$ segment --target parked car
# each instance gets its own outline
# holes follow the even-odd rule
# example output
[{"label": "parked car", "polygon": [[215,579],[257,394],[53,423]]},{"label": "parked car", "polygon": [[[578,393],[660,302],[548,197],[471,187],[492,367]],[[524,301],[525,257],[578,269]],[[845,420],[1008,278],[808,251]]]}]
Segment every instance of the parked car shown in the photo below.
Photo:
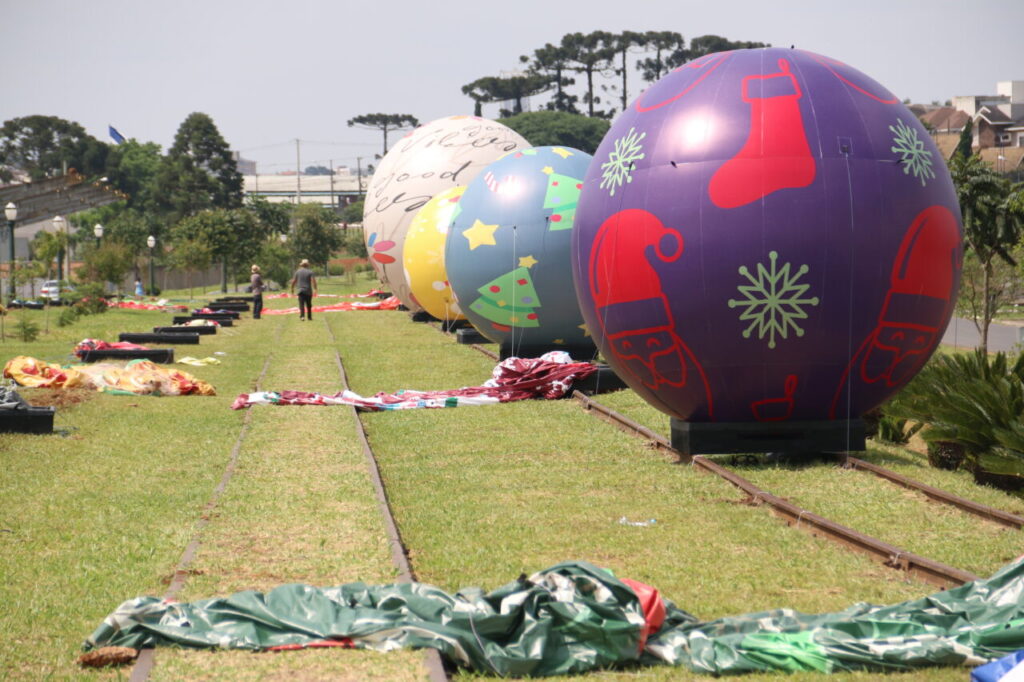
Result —
[{"label": "parked car", "polygon": [[62,294],[67,294],[73,292],[74,288],[66,284],[62,286],[59,280],[49,280],[44,282],[40,290],[40,295],[52,301],[59,301]]}]

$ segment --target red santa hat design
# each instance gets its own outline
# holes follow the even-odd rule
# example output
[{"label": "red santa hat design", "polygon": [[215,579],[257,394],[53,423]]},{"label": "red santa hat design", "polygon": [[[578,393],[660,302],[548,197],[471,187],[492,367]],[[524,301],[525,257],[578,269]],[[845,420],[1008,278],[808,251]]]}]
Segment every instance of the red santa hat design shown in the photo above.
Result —
[{"label": "red santa hat design", "polygon": [[658,274],[652,265],[655,259],[668,263],[676,260],[683,254],[683,238],[676,230],[665,227],[655,215],[642,209],[628,209],[610,216],[600,227],[591,251],[589,267],[591,292],[606,333],[611,336],[622,333],[640,333],[672,328],[672,320]]},{"label": "red santa hat design", "polygon": [[893,266],[890,289],[881,317],[884,323],[934,327],[941,321],[953,293],[956,274],[962,266],[960,259],[960,235],[958,221],[951,211],[944,206],[933,205],[919,213],[905,234]]}]

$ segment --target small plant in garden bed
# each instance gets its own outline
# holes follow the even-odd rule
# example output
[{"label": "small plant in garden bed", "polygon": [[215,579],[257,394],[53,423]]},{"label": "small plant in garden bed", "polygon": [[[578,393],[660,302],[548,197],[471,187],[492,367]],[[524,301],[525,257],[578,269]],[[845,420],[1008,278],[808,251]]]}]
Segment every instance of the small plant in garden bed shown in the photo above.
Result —
[{"label": "small plant in garden bed", "polygon": [[[1011,358],[1002,352],[993,356],[977,351],[973,353],[936,356],[896,398],[884,407],[885,417],[912,420],[925,426],[920,435],[929,445],[929,462],[941,468],[955,468],[959,459],[972,470],[977,481],[1016,487],[1015,481],[1024,481],[1024,354]],[[992,478],[991,473],[999,473],[999,479]]]}]

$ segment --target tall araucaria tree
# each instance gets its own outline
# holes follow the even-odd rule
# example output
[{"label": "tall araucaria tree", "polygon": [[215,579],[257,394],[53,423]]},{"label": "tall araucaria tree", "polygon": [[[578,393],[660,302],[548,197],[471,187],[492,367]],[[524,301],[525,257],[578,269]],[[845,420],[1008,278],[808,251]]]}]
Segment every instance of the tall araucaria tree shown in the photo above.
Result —
[{"label": "tall araucaria tree", "polygon": [[189,115],[179,127],[172,146],[163,160],[157,175],[158,199],[172,223],[207,209],[235,209],[242,205],[243,181],[228,145],[209,116],[203,113],[196,112]]},{"label": "tall araucaria tree", "polygon": [[395,131],[419,127],[419,121],[415,116],[408,114],[397,114],[371,113],[357,116],[347,121],[348,127],[356,127],[379,130],[383,133],[383,149],[382,156],[388,152],[388,131]]}]

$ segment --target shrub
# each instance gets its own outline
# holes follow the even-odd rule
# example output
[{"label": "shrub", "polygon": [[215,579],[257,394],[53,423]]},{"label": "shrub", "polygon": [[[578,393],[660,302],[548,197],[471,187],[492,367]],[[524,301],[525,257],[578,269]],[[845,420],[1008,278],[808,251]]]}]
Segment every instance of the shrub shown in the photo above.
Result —
[{"label": "shrub", "polygon": [[14,331],[17,338],[24,342],[31,342],[36,340],[40,333],[40,329],[39,325],[32,321],[24,311],[18,318],[14,326]]},{"label": "shrub", "polygon": [[56,323],[60,327],[66,327],[76,322],[80,315],[79,307],[72,305],[65,305],[61,311]]},{"label": "shrub", "polygon": [[78,287],[74,300],[74,307],[78,309],[78,314],[96,314],[105,312],[108,308],[104,296],[105,292],[102,284],[93,282],[83,284]]},{"label": "shrub", "polygon": [[[947,355],[935,357],[904,390],[884,408],[889,418],[910,419],[926,426],[921,437],[936,450],[928,461],[941,466],[950,466],[961,459],[970,468],[979,482],[995,482],[985,475],[995,468],[1003,478],[1024,478],[1024,353],[1011,360],[1002,352],[990,357],[979,351],[968,354]],[[962,448],[961,456],[952,445]]]}]

